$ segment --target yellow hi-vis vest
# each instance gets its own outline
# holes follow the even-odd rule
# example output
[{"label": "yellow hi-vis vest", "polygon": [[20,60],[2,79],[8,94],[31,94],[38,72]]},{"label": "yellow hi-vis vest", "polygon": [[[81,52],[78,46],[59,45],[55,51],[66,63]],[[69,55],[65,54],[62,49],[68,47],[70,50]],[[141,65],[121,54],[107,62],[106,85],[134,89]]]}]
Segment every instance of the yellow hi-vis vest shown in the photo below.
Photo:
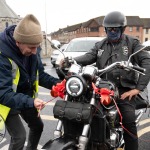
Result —
[{"label": "yellow hi-vis vest", "polygon": [[[18,84],[20,77],[20,73],[19,68],[15,62],[13,60],[9,59],[10,62],[12,66],[12,71],[13,83],[12,87],[14,92],[16,92]],[[1,104],[0,105],[0,114],[5,121],[9,113],[10,109],[10,108]],[[36,98],[38,95],[38,77],[39,79],[38,74],[38,70],[37,72],[36,79],[33,85],[34,85],[35,89],[34,88],[34,93],[33,98]]]}]

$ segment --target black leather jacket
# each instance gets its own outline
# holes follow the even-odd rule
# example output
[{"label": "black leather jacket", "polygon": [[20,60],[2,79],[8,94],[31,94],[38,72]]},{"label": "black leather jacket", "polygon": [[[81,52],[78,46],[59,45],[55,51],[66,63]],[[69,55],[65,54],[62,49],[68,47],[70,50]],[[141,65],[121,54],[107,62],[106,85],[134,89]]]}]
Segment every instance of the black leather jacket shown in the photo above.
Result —
[{"label": "black leather jacket", "polygon": [[[96,62],[96,66],[100,69],[101,69],[110,64],[117,61],[127,61],[130,55],[138,50],[144,46],[140,44],[139,40],[133,37],[126,35],[122,35],[122,37],[118,43],[113,44],[109,42],[107,38],[95,44],[95,46],[88,52],[85,55],[81,56],[75,58],[78,64],[87,65],[91,64]],[[150,54],[145,50],[143,50],[135,55],[132,59],[132,64],[137,65],[146,69],[146,75],[140,75],[137,73],[133,71],[126,71],[122,69],[115,69],[107,74],[107,79],[114,82],[115,83],[120,87],[126,87],[132,89],[144,90],[148,83],[150,79]]]}]

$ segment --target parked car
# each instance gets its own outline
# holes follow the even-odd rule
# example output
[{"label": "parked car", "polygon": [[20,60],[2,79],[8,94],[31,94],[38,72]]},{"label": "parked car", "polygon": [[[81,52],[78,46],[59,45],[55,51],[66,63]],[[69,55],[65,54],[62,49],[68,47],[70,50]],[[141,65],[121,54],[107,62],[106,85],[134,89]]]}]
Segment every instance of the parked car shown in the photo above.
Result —
[{"label": "parked car", "polygon": [[150,46],[150,40],[143,42],[143,45],[148,46]]},{"label": "parked car", "polygon": [[[63,54],[61,52],[57,52],[57,55],[54,56],[53,54],[51,57],[54,57],[50,60],[54,60],[54,58],[55,57],[55,61],[56,63],[56,60],[60,57],[71,57],[73,58],[84,54],[90,50],[95,44],[97,42],[102,40],[103,39],[105,38],[103,37],[83,37],[79,38],[75,38],[71,40],[68,44],[65,49],[62,50]],[[58,51],[57,49],[56,51]],[[54,64],[53,66],[55,66]],[[64,53],[64,56],[63,55]],[[52,62],[53,63],[54,61]]]},{"label": "parked car", "polygon": [[69,44],[63,44],[60,48],[59,50],[54,50],[52,54],[51,55],[50,60],[51,58],[51,63],[53,66],[54,67],[55,67],[55,63],[58,56],[59,54],[60,56],[60,53],[64,51],[68,45]]}]

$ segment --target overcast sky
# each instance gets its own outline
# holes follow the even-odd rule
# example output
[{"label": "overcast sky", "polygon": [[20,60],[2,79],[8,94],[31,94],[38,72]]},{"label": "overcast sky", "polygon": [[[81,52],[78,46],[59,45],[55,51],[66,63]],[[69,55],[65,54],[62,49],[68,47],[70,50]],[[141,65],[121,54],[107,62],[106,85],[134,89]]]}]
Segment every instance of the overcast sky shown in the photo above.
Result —
[{"label": "overcast sky", "polygon": [[23,17],[27,14],[31,13],[35,15],[39,20],[41,24],[42,28],[42,30],[47,32],[48,33],[56,31],[60,28],[64,28],[68,25],[72,25],[87,21],[92,18],[98,17],[100,16],[104,16],[108,13],[115,10],[120,11],[126,15],[127,16],[139,16],[142,18],[150,18],[150,11],[149,0],[6,0],[7,4],[14,10],[16,14],[21,16],[22,17]]}]

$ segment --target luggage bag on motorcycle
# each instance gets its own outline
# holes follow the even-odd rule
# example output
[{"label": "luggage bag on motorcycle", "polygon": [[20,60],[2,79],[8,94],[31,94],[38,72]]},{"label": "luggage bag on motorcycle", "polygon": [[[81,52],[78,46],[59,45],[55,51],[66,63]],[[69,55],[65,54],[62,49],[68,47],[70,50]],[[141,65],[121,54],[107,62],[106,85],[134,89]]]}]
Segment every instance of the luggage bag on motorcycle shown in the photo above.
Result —
[{"label": "luggage bag on motorcycle", "polygon": [[92,118],[93,108],[91,104],[78,102],[74,102],[58,100],[57,101],[55,104],[53,111],[54,117],[61,120],[64,119],[71,120],[69,121],[81,122],[86,124],[91,122]]}]

